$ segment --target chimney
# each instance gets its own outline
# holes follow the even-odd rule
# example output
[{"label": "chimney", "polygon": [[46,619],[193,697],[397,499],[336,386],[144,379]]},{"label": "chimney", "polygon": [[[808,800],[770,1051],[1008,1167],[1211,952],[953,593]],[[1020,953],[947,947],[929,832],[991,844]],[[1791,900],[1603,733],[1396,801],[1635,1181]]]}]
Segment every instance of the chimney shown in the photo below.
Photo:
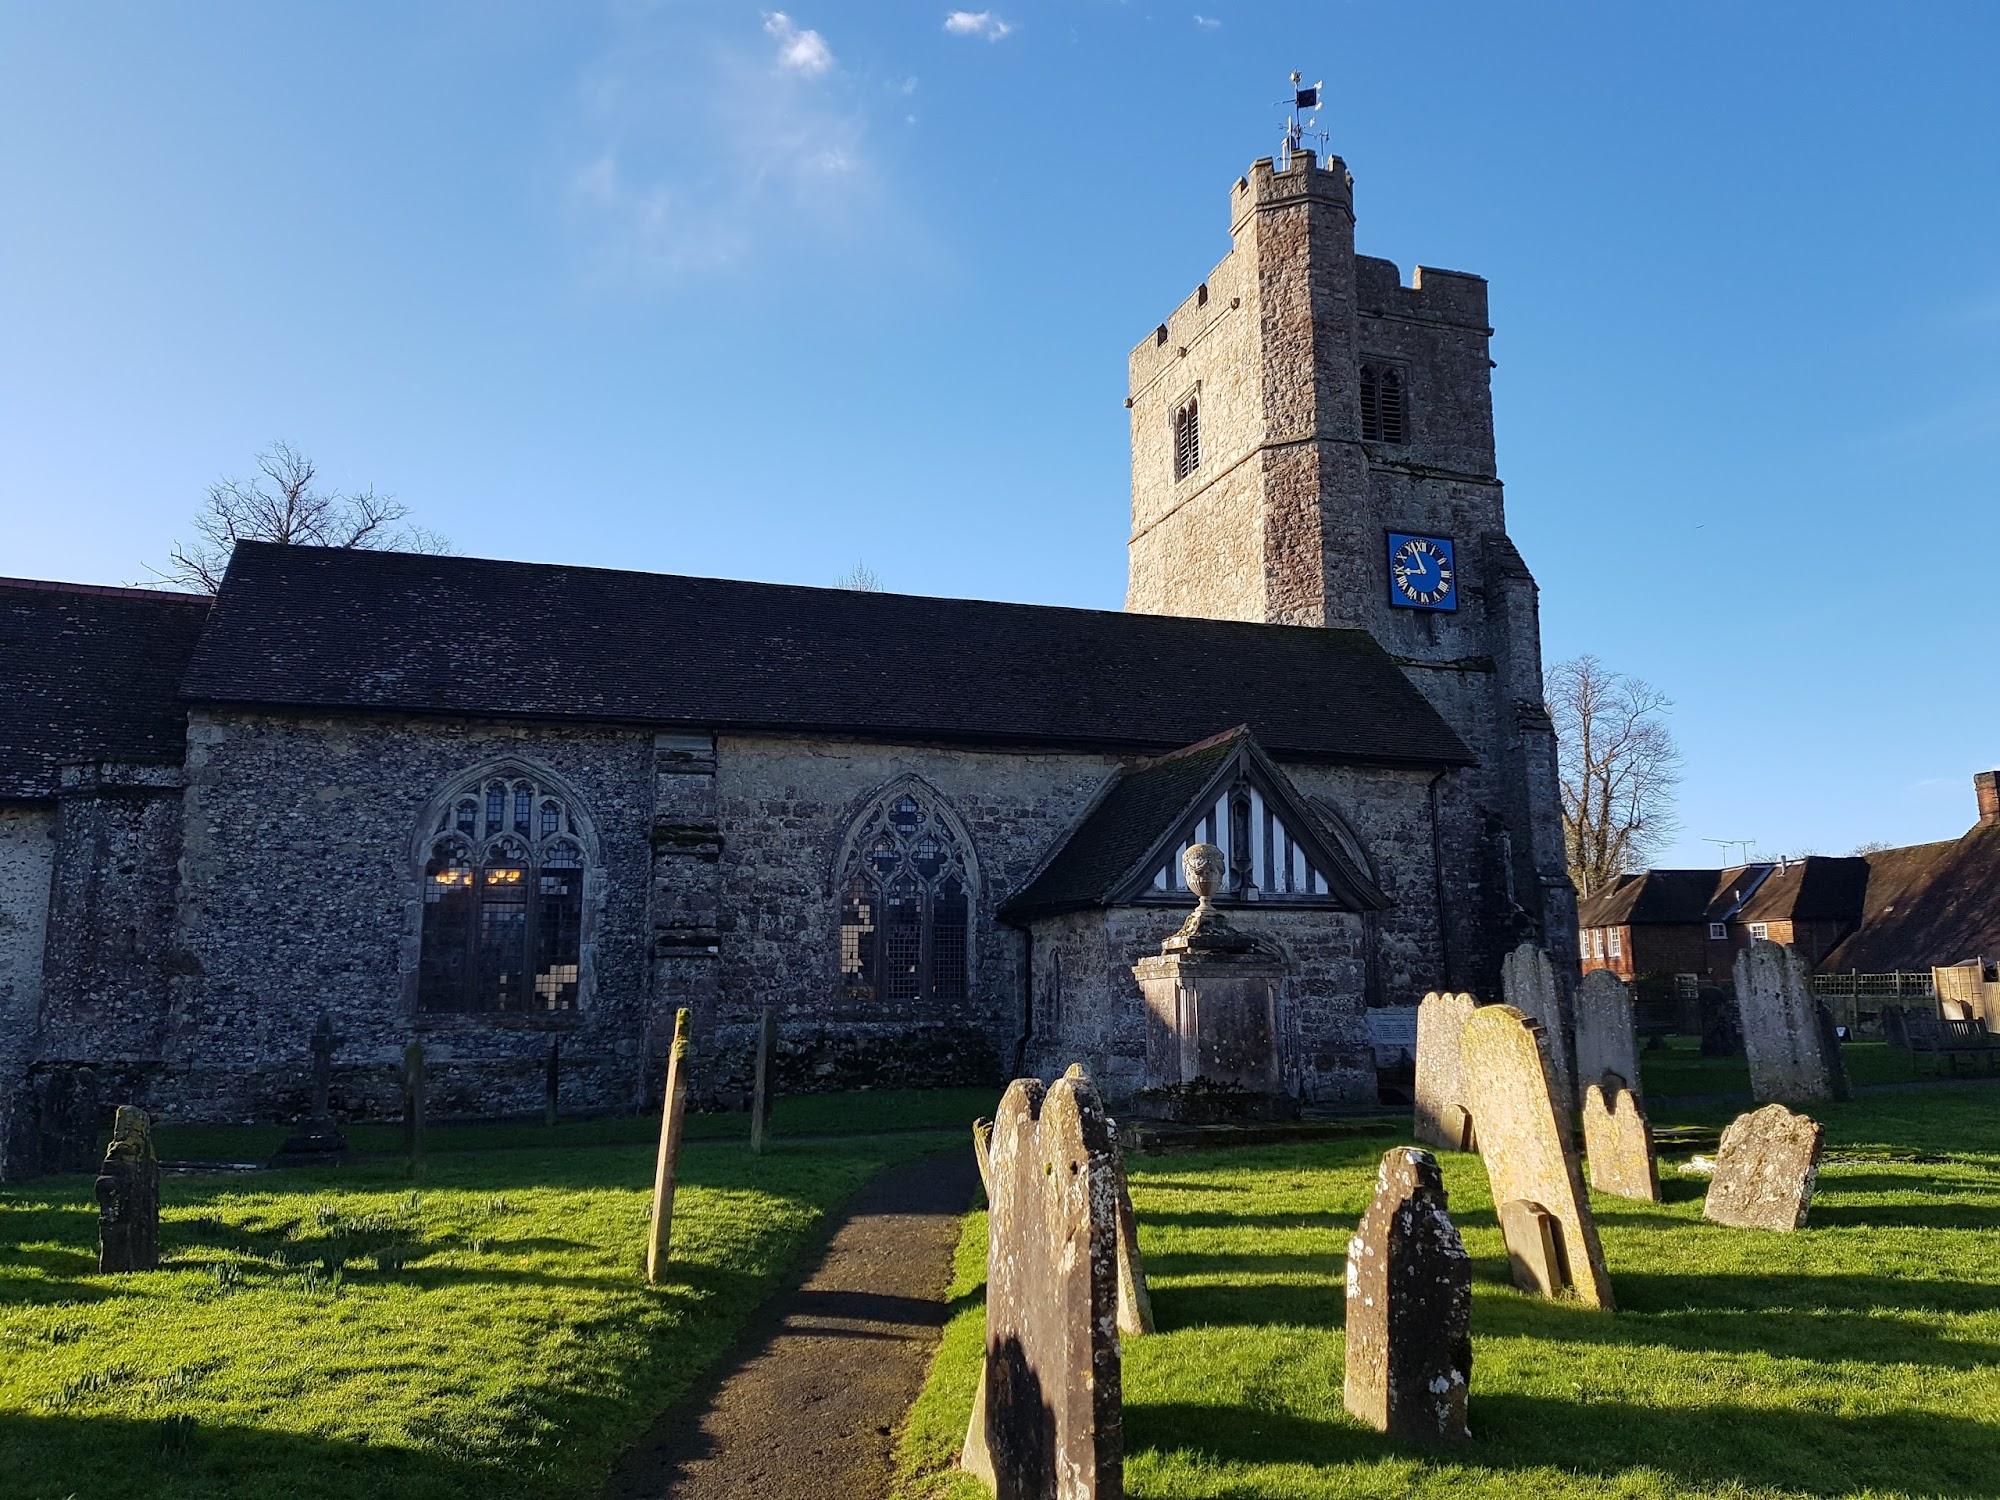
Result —
[{"label": "chimney", "polygon": [[1989,770],[1976,773],[1973,777],[1978,809],[1978,826],[2000,825],[2000,771]]}]

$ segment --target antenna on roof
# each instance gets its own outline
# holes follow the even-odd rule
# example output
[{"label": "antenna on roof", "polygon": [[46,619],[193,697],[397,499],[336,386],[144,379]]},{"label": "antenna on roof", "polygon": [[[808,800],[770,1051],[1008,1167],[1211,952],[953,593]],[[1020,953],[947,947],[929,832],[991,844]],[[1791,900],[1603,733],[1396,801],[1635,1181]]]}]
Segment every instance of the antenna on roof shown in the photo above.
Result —
[{"label": "antenna on roof", "polygon": [[1292,90],[1277,167],[1281,171],[1289,170],[1292,156],[1309,140],[1317,141],[1322,159],[1327,153],[1328,131],[1319,127],[1316,113],[1321,107],[1323,80],[1310,85],[1303,85],[1301,72],[1293,71],[1290,75]]},{"label": "antenna on roof", "polygon": [[1706,838],[1702,841],[1715,843],[1726,848],[1740,846],[1744,853],[1733,863],[1740,864],[1748,864],[1748,850],[1756,844],[1756,839],[1734,839]]}]

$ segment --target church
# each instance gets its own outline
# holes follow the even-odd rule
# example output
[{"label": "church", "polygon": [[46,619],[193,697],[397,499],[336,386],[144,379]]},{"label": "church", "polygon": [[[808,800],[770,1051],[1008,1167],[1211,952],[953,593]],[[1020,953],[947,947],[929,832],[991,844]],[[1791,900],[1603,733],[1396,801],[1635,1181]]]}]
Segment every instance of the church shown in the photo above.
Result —
[{"label": "church", "polygon": [[1564,866],[1533,576],[1508,537],[1493,442],[1485,281],[1355,254],[1352,180],[1343,162],[1302,150],[1258,162],[1229,188],[1230,252],[1130,353],[1131,526],[1125,611],[1090,611],[467,558],[240,543],[216,597],[17,580],[0,590],[0,1126],[21,1134],[62,1098],[139,1103],[172,1120],[290,1121],[305,1109],[314,1028],[333,1030],[333,1104],[347,1118],[395,1116],[404,1044],[423,1040],[440,1116],[537,1113],[553,1069],[566,1111],[627,1111],[657,1100],[676,1009],[690,1009],[703,1100],[741,1100],[759,1014],[775,1007],[787,1090],[987,1083],[1084,1061],[1114,1099],[1142,1082],[1145,1019],[1134,971],[1188,915],[1181,851],[1214,843],[1228,862],[1218,906],[1280,966],[1277,1018],[1285,1090],[1308,1104],[1372,1103],[1378,1090],[1368,1014],[1444,987],[1494,994],[1502,953],[1528,939],[1575,965],[1576,905]]}]

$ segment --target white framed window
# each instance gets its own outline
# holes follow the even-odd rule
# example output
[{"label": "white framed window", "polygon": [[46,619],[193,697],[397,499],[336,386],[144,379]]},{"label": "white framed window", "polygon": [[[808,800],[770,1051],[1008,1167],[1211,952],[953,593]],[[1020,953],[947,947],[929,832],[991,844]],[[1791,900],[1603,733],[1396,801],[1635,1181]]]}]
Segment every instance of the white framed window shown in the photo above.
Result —
[{"label": "white framed window", "polygon": [[1727,924],[1723,922],[1709,922],[1708,927],[1708,935],[1711,940],[1726,940],[1728,936]]},{"label": "white framed window", "polygon": [[1753,940],[1768,940],[1768,924],[1761,922],[1749,924],[1749,932]]},{"label": "white framed window", "polygon": [[1615,960],[1622,958],[1622,928],[1608,929],[1608,957]]}]

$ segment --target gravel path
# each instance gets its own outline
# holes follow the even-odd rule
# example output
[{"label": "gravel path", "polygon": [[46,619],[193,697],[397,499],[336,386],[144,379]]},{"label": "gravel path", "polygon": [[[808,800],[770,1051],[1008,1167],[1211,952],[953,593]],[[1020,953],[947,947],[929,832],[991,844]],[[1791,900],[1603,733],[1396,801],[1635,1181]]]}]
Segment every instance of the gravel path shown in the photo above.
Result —
[{"label": "gravel path", "polygon": [[774,1295],[734,1358],[694,1392],[627,1456],[608,1493],[617,1500],[871,1500],[888,1492],[894,1432],[920,1388],[946,1318],[945,1295],[961,1217],[972,1202],[978,1174],[968,1148],[886,1168],[855,1195],[820,1260],[800,1285]]}]

